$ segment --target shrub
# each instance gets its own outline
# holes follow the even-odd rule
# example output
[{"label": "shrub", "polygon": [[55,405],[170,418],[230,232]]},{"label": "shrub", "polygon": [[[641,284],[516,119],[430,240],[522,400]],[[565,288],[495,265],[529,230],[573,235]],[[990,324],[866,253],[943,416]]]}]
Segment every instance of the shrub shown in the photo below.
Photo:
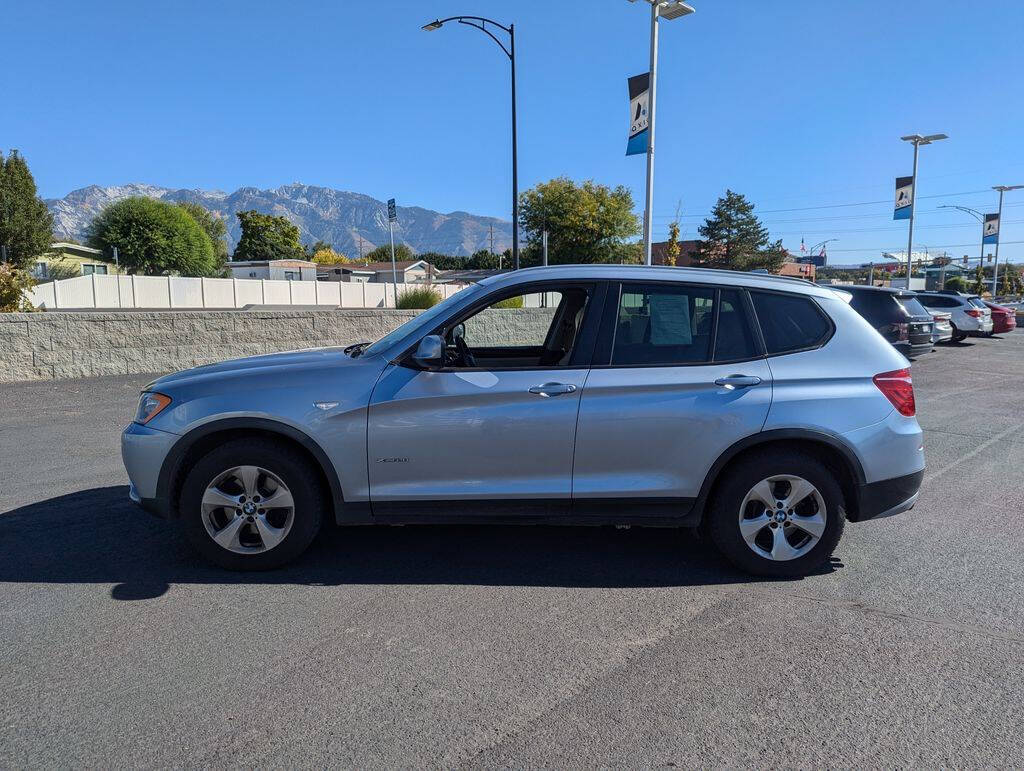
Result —
[{"label": "shrub", "polygon": [[35,310],[33,306],[23,293],[34,285],[34,281],[28,273],[5,263],[0,263],[0,312],[29,312]]},{"label": "shrub", "polygon": [[959,276],[954,276],[947,279],[944,286],[945,289],[961,292],[965,292],[969,289],[966,280]]},{"label": "shrub", "polygon": [[500,301],[492,305],[491,308],[511,309],[524,307],[524,299],[522,295],[517,295]]},{"label": "shrub", "polygon": [[397,301],[397,309],[426,309],[432,307],[442,300],[440,296],[436,291],[428,287],[421,287],[413,289],[408,289],[398,296]]}]

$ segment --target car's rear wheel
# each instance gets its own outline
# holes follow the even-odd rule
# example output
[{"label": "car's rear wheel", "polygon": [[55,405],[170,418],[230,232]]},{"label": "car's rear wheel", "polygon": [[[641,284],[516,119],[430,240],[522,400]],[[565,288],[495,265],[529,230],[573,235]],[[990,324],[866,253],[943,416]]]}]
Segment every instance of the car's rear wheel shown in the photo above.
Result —
[{"label": "car's rear wheel", "polygon": [[743,570],[759,575],[786,577],[806,575],[821,566],[832,554],[842,533],[845,516],[843,495],[835,476],[824,464],[804,453],[788,451],[777,453],[767,450],[747,457],[727,470],[717,486],[717,492],[708,515],[708,531],[713,542],[728,559]]},{"label": "car's rear wheel", "polygon": [[288,446],[267,440],[248,439],[229,442],[204,455],[188,472],[181,490],[179,510],[185,533],[191,544],[206,558],[217,565],[233,570],[264,570],[278,567],[296,558],[310,545],[319,530],[324,514],[324,493],[320,481],[305,459]]},{"label": "car's rear wheel", "polygon": [[963,332],[957,329],[954,324],[953,329],[953,333],[952,337],[951,342],[958,343],[962,341],[967,338],[967,333]]}]

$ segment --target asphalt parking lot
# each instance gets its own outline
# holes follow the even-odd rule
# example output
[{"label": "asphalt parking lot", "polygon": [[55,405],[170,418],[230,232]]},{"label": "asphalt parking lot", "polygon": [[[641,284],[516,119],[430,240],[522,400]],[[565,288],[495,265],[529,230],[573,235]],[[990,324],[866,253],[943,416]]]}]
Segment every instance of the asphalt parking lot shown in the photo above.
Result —
[{"label": "asphalt parking lot", "polygon": [[1024,762],[1024,401],[1024,332],[942,348],[917,360],[913,372],[929,467],[916,509],[891,519],[849,525],[830,569],[804,580],[756,583],[729,568],[693,535],[677,531],[506,527],[364,528],[328,532],[298,565],[271,574],[237,575],[208,568],[188,551],[174,528],[130,506],[118,442],[145,376],[0,385],[0,766],[645,766],[1021,766]]}]

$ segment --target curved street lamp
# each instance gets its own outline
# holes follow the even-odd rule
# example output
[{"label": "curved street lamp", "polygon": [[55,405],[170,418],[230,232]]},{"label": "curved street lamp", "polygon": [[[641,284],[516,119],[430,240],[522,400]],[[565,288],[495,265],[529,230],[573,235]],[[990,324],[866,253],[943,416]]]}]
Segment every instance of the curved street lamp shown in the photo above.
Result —
[{"label": "curved street lamp", "polygon": [[968,207],[957,205],[941,205],[936,208],[949,208],[958,210],[969,214],[983,224],[982,231],[982,237],[980,250],[979,263],[983,271],[984,265],[984,214],[978,210]]},{"label": "curved street lamp", "polygon": [[[443,19],[437,19],[422,26],[423,31],[434,31],[440,29],[445,23],[453,21],[478,29],[490,37],[502,50],[509,59],[511,66],[512,181],[513,215],[513,257],[514,269],[518,270],[520,266],[519,254],[518,217],[519,206],[518,197],[517,168],[516,90],[514,24],[505,26],[485,17],[475,16],[454,16]],[[489,29],[488,24],[508,34],[508,47]]]}]

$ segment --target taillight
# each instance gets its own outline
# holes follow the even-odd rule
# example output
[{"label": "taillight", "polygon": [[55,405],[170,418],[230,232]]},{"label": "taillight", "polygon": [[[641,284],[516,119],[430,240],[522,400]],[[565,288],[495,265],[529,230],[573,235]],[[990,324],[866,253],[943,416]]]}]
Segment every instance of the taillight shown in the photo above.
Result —
[{"label": "taillight", "polygon": [[905,368],[899,370],[891,371],[878,374],[873,377],[874,384],[902,415],[909,417],[915,416],[916,407],[910,370]]},{"label": "taillight", "polygon": [[968,309],[964,312],[968,315],[975,318],[979,318],[983,315],[981,310],[975,309]]},{"label": "taillight", "polygon": [[945,320],[946,319],[942,316],[938,315],[933,315],[933,321],[937,322],[941,322]]},{"label": "taillight", "polygon": [[905,341],[909,339],[909,323],[893,323],[891,326],[892,330],[897,333],[898,337],[897,338],[898,341]]}]

